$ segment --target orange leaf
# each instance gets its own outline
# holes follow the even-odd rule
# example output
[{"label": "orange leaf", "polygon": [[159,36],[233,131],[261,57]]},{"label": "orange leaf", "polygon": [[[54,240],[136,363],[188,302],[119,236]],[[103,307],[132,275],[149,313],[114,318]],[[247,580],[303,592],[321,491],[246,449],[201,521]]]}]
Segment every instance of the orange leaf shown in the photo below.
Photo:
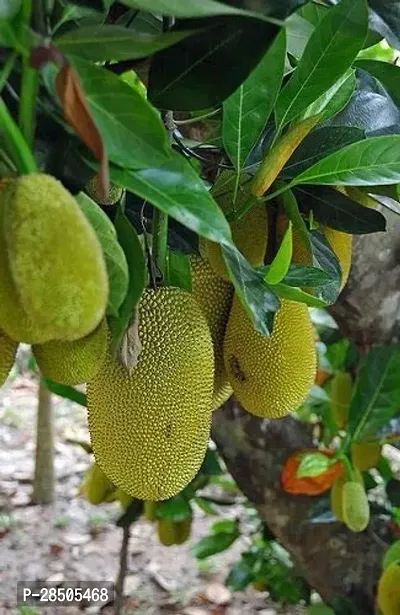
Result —
[{"label": "orange leaf", "polygon": [[100,161],[99,182],[103,197],[107,197],[109,190],[109,179],[107,154],[101,134],[95,123],[85,96],[78,74],[70,64],[66,63],[59,72],[56,79],[56,85],[57,93],[62,104],[66,120],[74,129],[81,139],[90,150],[96,159]]},{"label": "orange leaf", "polygon": [[334,452],[328,449],[321,451],[317,449],[298,450],[288,458],[283,469],[281,479],[283,489],[288,493],[299,495],[319,495],[330,489],[336,479],[340,477],[344,471],[343,463],[339,461],[332,465],[324,472],[318,476],[312,477],[297,478],[297,471],[300,465],[303,453],[314,453],[318,452],[330,457],[334,456]]}]

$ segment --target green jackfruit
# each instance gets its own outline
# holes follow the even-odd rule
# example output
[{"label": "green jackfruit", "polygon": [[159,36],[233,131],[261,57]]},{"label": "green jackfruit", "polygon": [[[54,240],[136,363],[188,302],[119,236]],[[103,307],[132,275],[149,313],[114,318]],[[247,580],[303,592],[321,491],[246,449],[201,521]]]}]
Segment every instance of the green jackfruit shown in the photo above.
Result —
[{"label": "green jackfruit", "polygon": [[0,387],[5,383],[13,365],[18,347],[18,343],[13,340],[7,336],[4,332],[0,331]]},{"label": "green jackfruit", "polygon": [[[6,249],[5,258],[2,262],[0,284],[0,325],[11,338],[32,343],[40,343],[54,339],[76,340],[87,335],[94,330],[104,316],[108,298],[108,284],[106,268],[102,250],[94,231],[71,194],[53,177],[42,174],[33,174],[20,177],[7,185],[2,197],[2,235]],[[25,314],[19,323],[20,312]]]},{"label": "green jackfruit", "polygon": [[191,533],[192,521],[192,517],[188,517],[182,521],[175,523],[175,529],[174,527],[175,535],[175,544],[180,545],[185,543],[189,538]]},{"label": "green jackfruit", "polygon": [[368,525],[370,517],[370,509],[367,495],[364,486],[359,482],[353,481],[344,482],[342,494],[342,507],[343,521],[352,532],[360,532],[366,529]]},{"label": "green jackfruit", "polygon": [[331,386],[331,411],[336,424],[341,429],[343,429],[347,423],[350,403],[352,395],[352,386],[353,386],[351,374],[344,372],[336,372],[332,379]]},{"label": "green jackfruit", "polygon": [[123,189],[118,186],[111,184],[110,187],[109,192],[106,198],[102,196],[99,184],[99,180],[96,174],[91,180],[89,180],[85,187],[85,191],[88,195],[91,198],[97,203],[103,205],[113,205],[118,202],[122,195]]},{"label": "green jackfruit", "polygon": [[400,611],[400,562],[396,562],[391,564],[383,573],[380,578],[378,588],[378,605],[383,615],[399,615]]},{"label": "green jackfruit", "polygon": [[379,443],[373,442],[354,442],[351,446],[351,456],[353,465],[362,472],[364,472],[376,466],[381,455],[382,447]]},{"label": "green jackfruit", "polygon": [[143,513],[146,520],[150,522],[154,522],[156,519],[156,513],[157,503],[149,500],[146,500],[144,503]]},{"label": "green jackfruit", "polygon": [[400,562],[400,540],[393,542],[386,552],[382,562],[382,566],[384,570],[389,567],[393,563]]},{"label": "green jackfruit", "polygon": [[224,360],[229,379],[236,396],[245,409],[256,416],[272,418],[279,418],[296,409],[305,399],[314,383],[316,370],[316,353],[313,328],[307,307],[303,304],[286,300],[282,301],[280,309],[275,316],[273,332],[269,338],[257,332],[245,312],[239,299],[235,296],[226,331],[224,343]]},{"label": "green jackfruit", "polygon": [[171,546],[175,544],[175,531],[174,522],[168,519],[160,519],[157,524],[157,532],[160,543],[165,546]]},{"label": "green jackfruit", "polygon": [[87,387],[90,434],[96,460],[115,484],[134,498],[157,501],[170,498],[179,492],[193,479],[202,463],[209,439],[214,375],[212,340],[206,320],[198,304],[190,293],[178,288],[166,287],[156,290],[145,290],[138,307],[139,336],[141,348],[137,364],[131,372],[108,353],[102,368]]},{"label": "green jackfruit", "polygon": [[343,487],[346,481],[346,479],[342,476],[337,479],[334,483],[331,489],[330,494],[331,511],[334,514],[338,521],[343,521],[343,505],[342,501]]},{"label": "green jackfruit", "polygon": [[82,489],[83,492],[86,496],[89,502],[95,505],[97,505],[106,500],[107,495],[113,488],[112,483],[96,463],[94,463],[91,467],[85,479]]},{"label": "green jackfruit", "polygon": [[97,328],[86,337],[72,342],[60,341],[51,341],[44,344],[33,346],[33,353],[43,376],[59,383],[72,386],[85,383],[94,377],[101,367],[106,355],[108,343],[108,338],[106,321],[104,319]]},{"label": "green jackfruit", "polygon": [[222,351],[224,335],[232,303],[233,293],[233,286],[215,274],[209,263],[196,255],[191,255],[190,260],[192,279],[192,292],[200,306],[207,320],[210,330],[214,348],[215,369],[214,384],[213,410],[218,408],[232,395],[232,389],[228,380],[224,364]]}]

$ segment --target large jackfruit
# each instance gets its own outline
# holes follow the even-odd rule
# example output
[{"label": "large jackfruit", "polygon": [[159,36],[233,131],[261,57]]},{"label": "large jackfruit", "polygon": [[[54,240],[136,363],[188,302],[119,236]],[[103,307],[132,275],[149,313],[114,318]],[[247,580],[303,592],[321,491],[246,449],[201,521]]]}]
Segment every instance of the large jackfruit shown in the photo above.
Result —
[{"label": "large jackfruit", "polygon": [[215,369],[214,384],[213,410],[218,408],[232,395],[232,388],[227,377],[223,359],[223,341],[233,297],[233,286],[216,275],[208,262],[196,255],[191,255],[190,260],[192,279],[192,292],[200,306],[207,320],[210,330],[214,348]]},{"label": "large jackfruit", "polygon": [[256,331],[242,307],[239,299],[235,295],[226,331],[224,343],[224,360],[229,379],[237,398],[247,411],[259,417],[279,418],[294,410],[305,400],[315,380],[316,364],[316,354],[313,329],[308,310],[304,304],[283,300],[280,309],[275,316],[273,332],[269,338]]},{"label": "large jackfruit", "polygon": [[399,615],[400,611],[400,562],[396,562],[388,566],[381,576],[379,581],[378,590],[378,605],[383,615]]},{"label": "large jackfruit", "polygon": [[108,353],[102,368],[87,387],[90,433],[96,461],[116,485],[134,498],[157,501],[170,498],[179,492],[193,479],[202,463],[209,439],[214,376],[212,340],[207,323],[200,307],[191,294],[181,289],[164,287],[157,290],[145,290],[138,307],[138,330],[141,348],[137,364],[131,372]]},{"label": "large jackfruit", "polygon": [[360,532],[366,529],[368,525],[370,517],[370,509],[367,495],[365,491],[364,485],[357,481],[354,480],[345,482],[342,492],[342,511],[343,521],[352,532]]},{"label": "large jackfruit", "polygon": [[[12,338],[32,343],[39,343],[55,339],[76,340],[92,332],[104,316],[108,298],[108,281],[105,263],[101,247],[94,231],[71,194],[53,177],[42,174],[32,174],[18,178],[6,186],[3,195],[2,233],[6,248],[6,262],[2,261],[2,278],[0,282],[0,325]],[[19,327],[18,314],[21,310],[26,314]],[[9,314],[16,309],[17,316]]]},{"label": "large jackfruit", "polygon": [[18,347],[18,343],[8,337],[5,333],[0,330],[0,387],[4,384],[7,379],[11,369],[14,363],[16,352]]},{"label": "large jackfruit", "polygon": [[87,336],[78,340],[70,342],[57,340],[33,346],[33,353],[43,376],[59,383],[72,386],[85,383],[94,377],[101,367],[106,355],[108,342],[106,321],[104,319],[97,328]]},{"label": "large jackfruit", "polygon": [[89,502],[95,505],[97,505],[106,500],[107,495],[113,488],[113,484],[97,464],[95,462],[91,467],[86,477],[81,490],[86,496]]},{"label": "large jackfruit", "polygon": [[379,443],[373,442],[354,442],[351,446],[351,456],[353,465],[362,472],[364,472],[376,466],[381,455],[382,447]]},{"label": "large jackfruit", "polygon": [[107,196],[105,198],[101,193],[98,175],[96,175],[88,181],[85,187],[85,190],[89,197],[90,197],[97,203],[103,205],[113,205],[117,203],[121,197],[123,192],[123,189],[116,185],[112,184],[111,185]]},{"label": "large jackfruit", "polygon": [[331,386],[331,410],[333,418],[337,426],[341,429],[343,429],[347,423],[350,403],[352,396],[352,386],[353,388],[352,376],[347,372],[336,372],[332,379]]}]

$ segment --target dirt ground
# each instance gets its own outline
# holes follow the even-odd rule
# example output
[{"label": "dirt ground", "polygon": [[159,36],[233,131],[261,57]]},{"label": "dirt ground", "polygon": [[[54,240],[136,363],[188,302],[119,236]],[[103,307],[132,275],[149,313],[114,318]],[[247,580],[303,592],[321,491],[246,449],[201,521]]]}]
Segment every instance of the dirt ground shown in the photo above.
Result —
[{"label": "dirt ground", "polygon": [[[121,512],[117,503],[94,507],[77,494],[83,475],[91,460],[85,450],[68,440],[88,440],[85,408],[54,396],[57,491],[55,504],[45,507],[31,505],[30,498],[32,485],[37,382],[30,373],[20,374],[15,371],[0,392],[0,615],[34,615],[40,611],[19,609],[16,605],[16,585],[18,580],[73,581],[115,581],[122,531],[114,524]],[[305,610],[295,607],[286,609],[270,601],[267,593],[260,593],[251,589],[241,593],[231,593],[223,583],[231,567],[237,560],[242,549],[246,547],[245,539],[226,552],[199,563],[190,552],[193,544],[208,533],[209,525],[216,520],[197,509],[190,541],[183,546],[167,548],[159,544],[152,525],[142,520],[133,525],[129,551],[129,565],[125,588],[125,614],[166,615],[170,614],[191,615],[302,615]],[[77,607],[41,608],[40,613],[44,615],[113,614],[113,608],[111,604],[100,611],[97,606],[89,606],[82,610]],[[240,515],[243,511],[240,503],[224,515]]]}]

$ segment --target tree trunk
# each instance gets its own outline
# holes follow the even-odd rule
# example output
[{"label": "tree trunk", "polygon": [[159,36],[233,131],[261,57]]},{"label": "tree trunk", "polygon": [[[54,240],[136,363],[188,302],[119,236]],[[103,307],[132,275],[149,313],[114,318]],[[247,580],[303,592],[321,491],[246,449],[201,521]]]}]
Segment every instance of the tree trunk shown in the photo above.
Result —
[{"label": "tree trunk", "polygon": [[[306,496],[291,496],[283,492],[280,485],[282,466],[292,452],[313,446],[312,437],[308,427],[291,417],[278,421],[261,420],[246,414],[232,398],[213,416],[213,438],[231,473],[246,496],[254,503],[263,519],[282,544],[292,555],[295,563],[310,585],[316,589],[325,601],[332,604],[340,596],[348,598],[361,615],[372,615],[375,611],[375,596],[384,544],[378,535],[382,528],[376,525],[380,523],[375,519],[364,533],[353,534],[341,523],[327,523],[313,524],[307,521],[309,510],[319,499]],[[352,273],[347,287],[331,311],[344,335],[348,336],[362,349],[367,350],[371,345],[398,342],[400,338],[400,238],[398,218],[390,212],[386,212],[388,220],[388,232],[355,238]]]},{"label": "tree trunk", "polygon": [[50,392],[42,380],[40,379],[38,393],[37,425],[36,444],[35,469],[33,488],[32,501],[38,504],[50,504],[54,499],[55,484],[54,475],[54,458],[52,405]]}]

